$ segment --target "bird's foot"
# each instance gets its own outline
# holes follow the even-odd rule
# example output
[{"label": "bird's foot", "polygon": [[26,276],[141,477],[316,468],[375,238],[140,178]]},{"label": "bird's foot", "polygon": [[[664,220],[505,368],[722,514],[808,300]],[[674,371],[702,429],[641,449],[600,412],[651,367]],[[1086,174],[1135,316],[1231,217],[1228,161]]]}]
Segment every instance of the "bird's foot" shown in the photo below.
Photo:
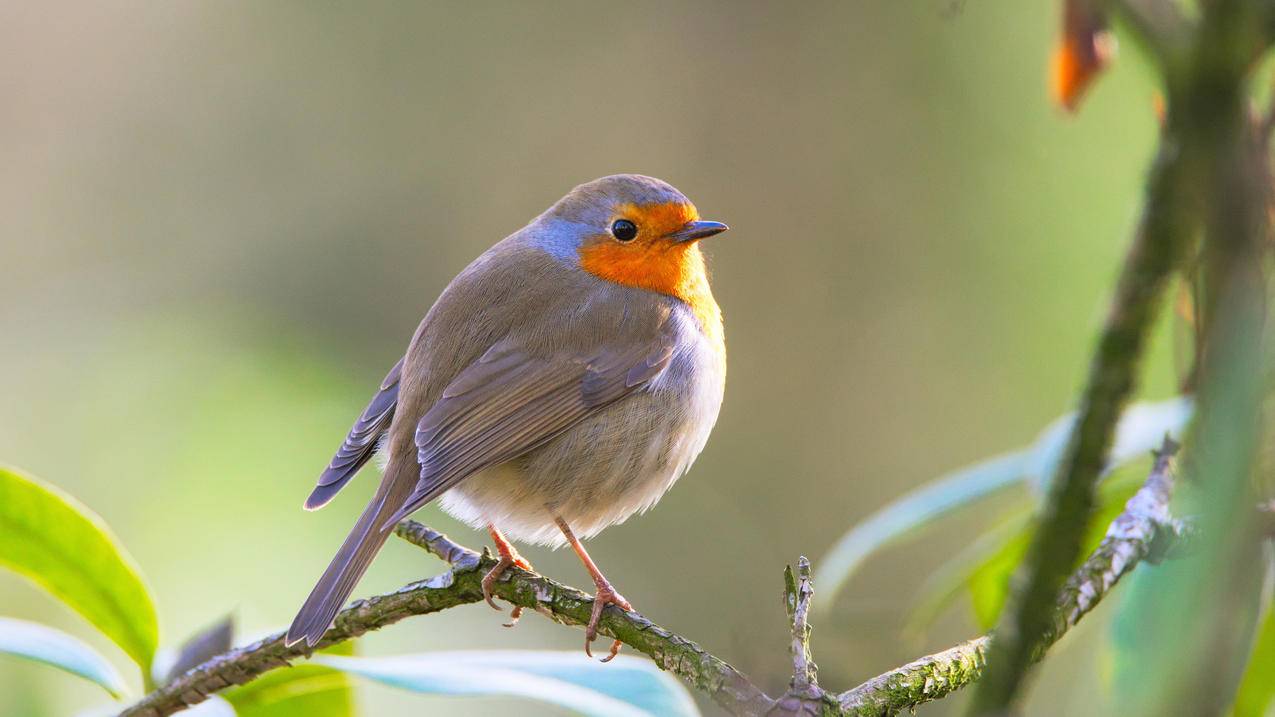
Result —
[{"label": "bird's foot", "polygon": [[[482,578],[481,585],[484,598],[489,605],[494,609],[502,611],[501,607],[495,603],[492,592],[494,584],[498,581],[509,567],[517,567],[529,571],[534,571],[533,565],[509,546],[510,550],[506,551],[502,550],[497,564]],[[511,611],[509,622],[504,623],[504,627],[512,627],[516,625],[523,612],[523,607],[515,605]]]},{"label": "bird's foot", "polygon": [[[585,645],[586,656],[592,657],[591,644],[597,637],[599,624],[603,611],[607,605],[615,605],[625,611],[631,611],[633,606],[608,583],[603,579],[596,582],[597,591],[593,602],[591,618],[586,628]],[[618,654],[622,644],[620,640],[616,639],[612,643],[608,655],[600,660],[607,663]]]}]

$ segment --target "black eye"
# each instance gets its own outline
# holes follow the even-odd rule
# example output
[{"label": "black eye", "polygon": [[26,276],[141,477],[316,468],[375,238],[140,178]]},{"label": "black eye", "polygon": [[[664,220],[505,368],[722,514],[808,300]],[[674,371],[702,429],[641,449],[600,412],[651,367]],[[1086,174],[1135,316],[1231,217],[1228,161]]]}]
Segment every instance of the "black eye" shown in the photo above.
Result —
[{"label": "black eye", "polygon": [[627,242],[632,240],[637,236],[638,230],[637,226],[630,220],[620,219],[613,222],[611,226],[611,231],[614,237],[621,241]]}]

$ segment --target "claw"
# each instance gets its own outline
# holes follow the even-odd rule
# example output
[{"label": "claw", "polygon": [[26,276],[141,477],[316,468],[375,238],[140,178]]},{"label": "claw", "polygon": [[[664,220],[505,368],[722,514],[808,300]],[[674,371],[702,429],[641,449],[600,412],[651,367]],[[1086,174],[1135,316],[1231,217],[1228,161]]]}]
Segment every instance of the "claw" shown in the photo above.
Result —
[{"label": "claw", "polygon": [[519,605],[514,605],[511,611],[509,622],[502,623],[504,627],[509,628],[515,627],[523,613],[523,607]]},{"label": "claw", "polygon": [[[591,644],[597,637],[599,623],[604,610],[607,605],[615,605],[625,611],[632,611],[632,605],[607,582],[600,582],[597,586],[597,593],[593,602],[591,617],[586,629],[585,642],[585,652],[588,657],[592,658]],[[616,639],[611,644],[608,655],[600,660],[607,663],[618,654],[622,644],[620,640]]]},{"label": "claw", "polygon": [[[509,567],[516,567],[529,571],[534,571],[532,565],[516,551],[516,550],[495,527],[488,527],[500,556],[495,566],[482,578],[481,585],[484,599],[492,608],[498,611],[504,610],[495,603],[492,592],[494,585]],[[513,606],[510,621],[504,624],[505,627],[513,627],[522,615],[523,610],[522,606]]]},{"label": "claw", "polygon": [[501,607],[495,603],[492,592],[493,585],[503,574],[510,567],[515,565],[515,561],[510,557],[502,555],[496,564],[489,572],[485,574],[481,581],[481,587],[485,601],[494,609],[498,611],[504,611]]}]

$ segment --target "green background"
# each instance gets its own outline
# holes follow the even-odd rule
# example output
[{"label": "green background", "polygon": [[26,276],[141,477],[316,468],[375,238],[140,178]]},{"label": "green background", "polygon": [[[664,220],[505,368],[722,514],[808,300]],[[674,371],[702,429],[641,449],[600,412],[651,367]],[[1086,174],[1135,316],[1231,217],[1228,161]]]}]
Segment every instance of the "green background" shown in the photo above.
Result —
[{"label": "green background", "polygon": [[[103,515],[138,560],[158,595],[164,643],[172,644],[231,610],[249,634],[286,625],[373,489],[370,470],[321,513],[299,508],[317,475],[445,282],[475,256],[582,181],[618,171],[668,179],[733,231],[706,244],[731,352],[726,400],[714,435],[695,467],[656,509],[592,540],[592,554],[637,608],[779,690],[789,671],[780,571],[802,552],[816,560],[858,518],[946,469],[1028,442],[1045,423],[1069,409],[1132,225],[1155,134],[1154,85],[1145,62],[1128,46],[1073,119],[1049,104],[1046,64],[1060,9],[1053,2],[869,0],[851,3],[384,3],[224,2],[3,5],[0,15],[0,458],[57,484]],[[840,688],[975,633],[967,610],[954,610],[928,635],[900,637],[904,615],[925,578],[1000,511],[991,504],[873,562],[815,628],[814,647],[825,685]],[[531,616],[511,631],[480,605],[410,621],[363,640],[363,653],[511,647],[579,649],[582,635]],[[1102,688],[1102,618],[1083,623],[1035,683],[1029,713],[1065,715]],[[39,666],[0,657],[0,714],[64,715],[101,700],[97,688]],[[126,660],[67,610],[16,577],[0,574],[0,613],[56,624]],[[481,715],[506,702],[423,698],[365,685],[358,696],[368,715],[427,710]],[[356,593],[383,592],[440,569],[439,562],[397,542],[386,549]],[[1159,327],[1145,395],[1171,395],[1176,371],[1172,321]],[[525,551],[541,571],[580,586],[588,580],[570,552]],[[430,507],[417,517],[473,546],[485,539]],[[959,698],[922,709],[923,714],[957,714]]]}]

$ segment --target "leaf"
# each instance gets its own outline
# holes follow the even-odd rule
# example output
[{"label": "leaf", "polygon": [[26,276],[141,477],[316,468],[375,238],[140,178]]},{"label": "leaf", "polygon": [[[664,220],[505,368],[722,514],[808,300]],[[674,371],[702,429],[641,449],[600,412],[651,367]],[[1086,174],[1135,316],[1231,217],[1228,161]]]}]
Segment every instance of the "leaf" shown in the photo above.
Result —
[{"label": "leaf", "polygon": [[317,656],[314,661],[385,684],[425,694],[480,696],[508,696],[528,698],[564,707],[585,715],[603,717],[690,717],[699,715],[698,709],[682,684],[647,660],[623,655],[604,665],[575,652],[533,651],[466,651],[417,654],[383,658],[350,658]]},{"label": "leaf", "polygon": [[[928,581],[908,618],[908,631],[921,632],[964,592],[968,591],[976,621],[981,629],[990,629],[996,622],[1007,598],[1010,580],[1029,545],[1034,526],[1030,508],[1012,514],[978,538],[970,547],[958,554]],[[1103,538],[1109,525],[1144,480],[1143,462],[1132,465],[1099,488],[1098,506],[1085,539],[1085,554],[1091,551]]]},{"label": "leaf", "polygon": [[[1159,402],[1134,404],[1126,408],[1117,426],[1107,461],[1106,473],[1130,462],[1146,456],[1159,446],[1166,434],[1180,439],[1193,413],[1194,403],[1190,397],[1178,397]],[[1056,420],[1042,432],[1032,447],[1034,455],[1028,466],[1028,473],[1034,487],[1043,494],[1047,485],[1056,475],[1076,420],[1074,411]]]},{"label": "leaf", "polygon": [[[184,717],[236,717],[236,713],[233,707],[218,695],[209,695],[205,700],[193,706],[184,709],[179,713]],[[130,706],[126,701],[113,704],[96,706],[77,713],[75,717],[115,717],[123,710]]]},{"label": "leaf", "polygon": [[1258,632],[1255,644],[1237,694],[1233,713],[1234,717],[1261,717],[1270,713],[1271,708],[1275,703],[1275,607],[1268,605],[1264,619]]},{"label": "leaf", "polygon": [[918,591],[919,596],[907,616],[904,632],[911,636],[919,636],[952,604],[968,590],[975,571],[989,561],[994,560],[1007,543],[1016,541],[1024,532],[1032,517],[1029,508],[1014,512],[979,536],[930,575]]},{"label": "leaf", "polygon": [[[816,609],[826,609],[841,589],[872,554],[931,526],[940,518],[1025,481],[1043,495],[1044,488],[1056,473],[1074,427],[1076,415],[1073,411],[1051,422],[1030,446],[951,472],[908,493],[870,515],[846,533],[820,561],[815,581],[824,587],[814,597]],[[1180,435],[1191,415],[1193,405],[1190,398],[1178,397],[1160,402],[1135,404],[1126,409],[1118,425],[1108,461],[1108,471],[1148,454],[1157,447],[1165,434]]]},{"label": "leaf", "polygon": [[233,618],[229,615],[188,638],[178,650],[159,650],[153,664],[153,678],[157,684],[164,685],[193,668],[228,650],[232,645],[234,630]]},{"label": "leaf", "polygon": [[872,554],[921,530],[938,518],[953,511],[1022,481],[1031,455],[1030,451],[1020,451],[999,456],[945,475],[907,494],[869,516],[844,535],[820,561],[814,580],[822,588],[813,598],[817,609],[826,608],[844,585]]},{"label": "leaf", "polygon": [[91,647],[77,638],[51,627],[15,618],[0,617],[0,652],[26,658],[52,666],[87,679],[102,687],[115,697],[123,697],[128,691],[123,679],[114,666]]},{"label": "leaf", "polygon": [[[224,691],[223,696],[234,708],[239,717],[349,717],[354,714],[353,696],[350,677],[333,669],[312,662],[269,672],[247,684]],[[318,653],[322,655],[354,655],[353,641],[337,644]]]},{"label": "leaf", "polygon": [[1051,76],[1051,89],[1055,102],[1068,111],[1074,112],[1077,108],[1081,98],[1098,74],[1107,67],[1114,55],[1116,44],[1114,38],[1107,30],[1106,16],[1098,11],[1093,3],[1086,0],[1064,0],[1063,33],[1054,51]]},{"label": "leaf", "polygon": [[134,562],[98,516],[62,491],[12,469],[0,467],[0,566],[8,567],[38,584],[80,614],[128,654],[148,674],[158,641],[158,624],[153,600]]}]

